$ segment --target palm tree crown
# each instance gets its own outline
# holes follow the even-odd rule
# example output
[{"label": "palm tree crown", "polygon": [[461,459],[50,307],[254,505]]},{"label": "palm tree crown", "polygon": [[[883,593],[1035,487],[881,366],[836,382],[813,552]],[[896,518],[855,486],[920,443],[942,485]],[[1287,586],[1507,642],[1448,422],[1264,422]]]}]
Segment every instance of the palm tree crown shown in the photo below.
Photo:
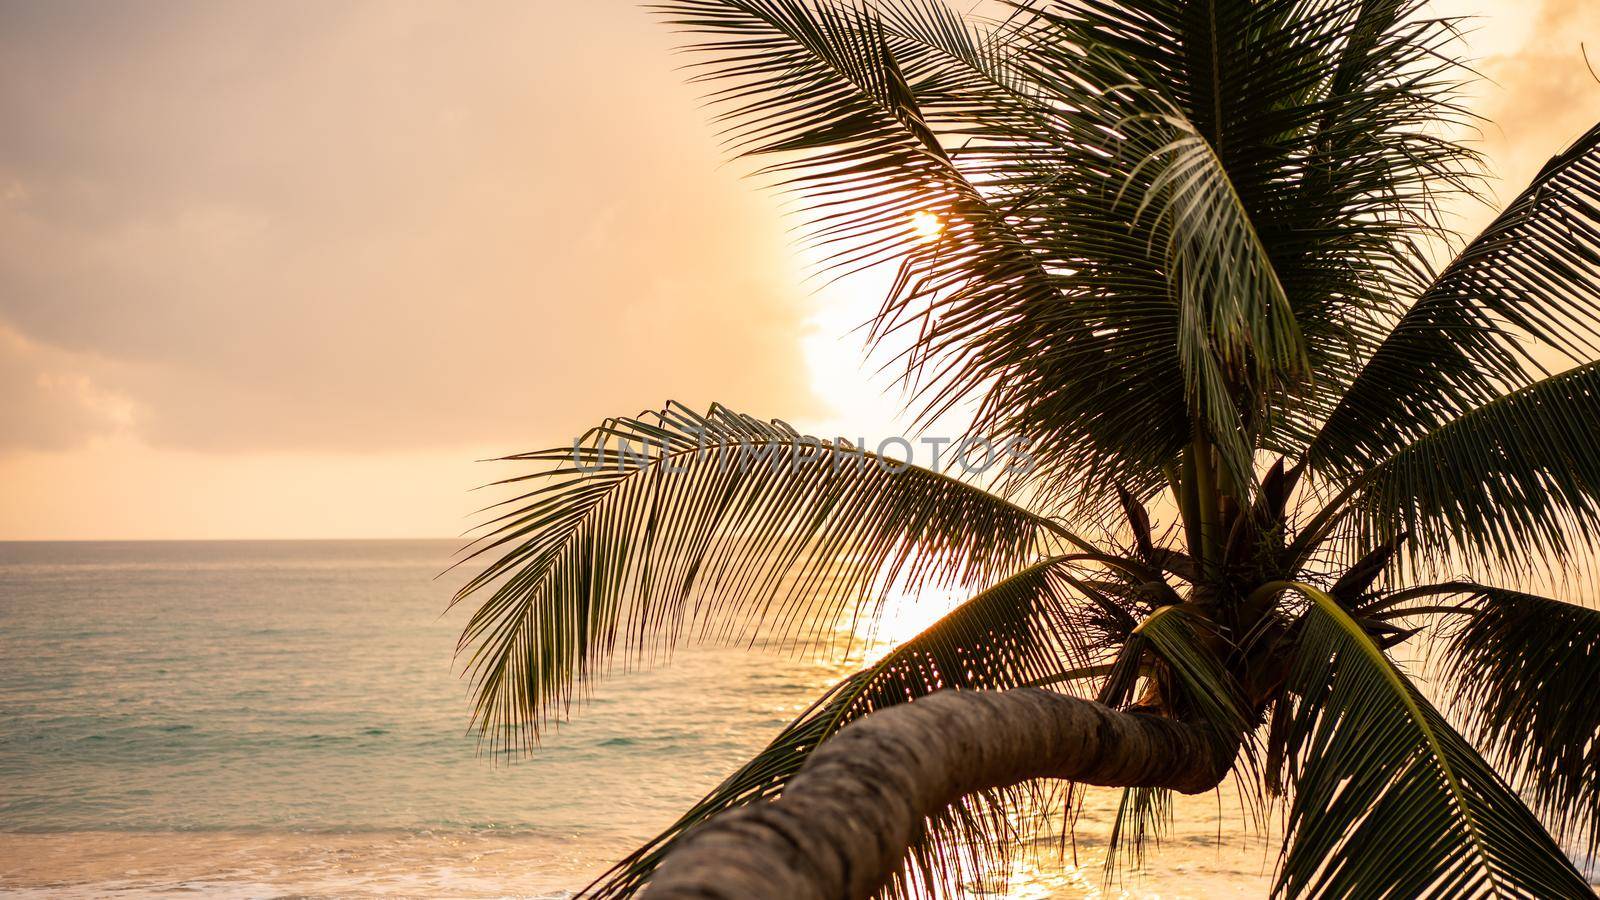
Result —
[{"label": "palm tree crown", "polygon": [[[761,171],[804,200],[811,234],[841,271],[890,262],[899,272],[875,322],[876,336],[906,335],[903,359],[917,415],[970,414],[970,436],[1027,443],[1032,465],[984,480],[893,464],[845,441],[813,442],[786,425],[714,407],[608,420],[573,446],[509,457],[532,467],[471,552],[491,562],[457,596],[482,597],[461,638],[486,739],[522,747],[614,651],[647,652],[692,634],[782,634],[897,590],[968,589],[974,597],[922,634],[837,685],[684,817],[590,888],[591,897],[631,896],[688,829],[723,810],[777,796],[813,749],[856,718],[940,690],[1041,685],[1206,728],[1261,798],[1285,797],[1287,829],[1276,890],[1292,897],[1591,896],[1552,836],[1589,842],[1600,832],[1600,612],[1468,579],[1435,580],[1456,565],[1516,574],[1573,563],[1600,526],[1600,126],[1554,158],[1497,218],[1435,272],[1429,250],[1449,241],[1438,206],[1476,189],[1477,157],[1450,137],[1471,119],[1458,104],[1453,22],[1425,17],[1420,0],[1068,0],[1020,3],[996,21],[955,13],[934,0],[669,0],[658,11],[686,35],[734,152],[768,161]],[[961,885],[956,845],[1003,852],[992,814],[1022,789],[970,796],[930,823],[891,893],[920,881]],[[1432,622],[1441,622],[1444,711],[1427,699],[1389,652]],[[1126,827],[1166,807],[1159,789],[1131,788]],[[915,228],[917,214],[938,216],[937,235]]]}]

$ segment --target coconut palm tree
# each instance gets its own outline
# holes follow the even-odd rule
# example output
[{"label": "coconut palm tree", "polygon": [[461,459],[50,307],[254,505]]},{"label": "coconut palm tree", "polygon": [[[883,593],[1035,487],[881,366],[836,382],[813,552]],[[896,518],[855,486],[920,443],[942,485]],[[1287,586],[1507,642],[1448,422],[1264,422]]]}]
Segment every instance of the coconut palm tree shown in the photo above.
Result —
[{"label": "coconut palm tree", "polygon": [[[732,146],[798,199],[815,242],[841,271],[892,263],[899,273],[873,324],[902,363],[918,423],[961,418],[968,438],[1025,447],[1025,464],[978,474],[905,465],[846,440],[811,440],[786,425],[713,406],[607,420],[573,445],[511,457],[529,468],[471,552],[487,564],[459,593],[478,602],[462,637],[481,733],[497,746],[524,747],[615,654],[655,653],[686,637],[804,638],[806,623],[872,607],[888,593],[964,589],[972,598],[921,634],[834,687],[670,828],[605,874],[588,897],[908,895],[920,883],[959,889],[971,859],[1007,849],[1004,810],[1050,778],[1126,787],[1120,834],[1154,828],[1173,791],[1206,792],[1232,772],[1248,795],[1285,810],[1276,892],[1291,897],[1591,897],[1557,839],[1594,849],[1600,810],[1600,611],[1489,583],[1555,571],[1572,584],[1600,522],[1600,127],[1563,151],[1474,239],[1454,238],[1439,207],[1479,190],[1476,153],[1451,138],[1467,130],[1453,22],[1426,17],[1420,0],[1068,0],[1022,3],[987,19],[920,0],[666,0],[659,11],[686,36]],[[1437,636],[1427,695],[1393,653],[1419,633]]]}]

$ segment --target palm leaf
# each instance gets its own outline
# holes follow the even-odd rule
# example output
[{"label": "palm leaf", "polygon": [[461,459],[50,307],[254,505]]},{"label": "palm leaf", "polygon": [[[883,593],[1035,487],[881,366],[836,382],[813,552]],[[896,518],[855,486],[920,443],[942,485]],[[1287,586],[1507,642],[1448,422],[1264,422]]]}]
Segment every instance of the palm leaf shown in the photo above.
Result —
[{"label": "palm leaf", "polygon": [[1413,299],[1427,291],[1432,276],[1417,262],[1421,240],[1453,237],[1440,225],[1439,204],[1452,194],[1476,196],[1481,160],[1472,149],[1437,136],[1474,121],[1457,97],[1465,70],[1450,53],[1458,32],[1456,20],[1420,18],[1424,0],[1360,0],[1328,7],[1334,21],[1306,28],[1318,37],[1307,42],[1306,65],[1332,73],[1300,109],[1315,122],[1303,125],[1293,147],[1305,157],[1298,190],[1270,208],[1278,212],[1272,220],[1258,215],[1273,247],[1277,266],[1308,336],[1317,378],[1297,401],[1281,403],[1284,416],[1270,424],[1267,445],[1300,457]]},{"label": "palm leaf", "polygon": [[1591,425],[1600,415],[1600,365],[1599,361],[1551,377],[1486,404],[1425,433],[1362,475],[1353,511],[1364,541],[1410,533],[1410,549],[1424,560],[1442,560],[1451,548],[1490,564],[1514,568],[1528,565],[1530,556],[1541,553],[1560,561],[1570,557],[1576,546],[1591,540],[1600,521],[1600,456],[1594,452]]},{"label": "palm leaf", "polygon": [[1590,856],[1600,847],[1600,705],[1595,704],[1595,691],[1600,682],[1600,611],[1512,590],[1485,586],[1458,586],[1476,608],[1467,623],[1451,635],[1443,665],[1455,688],[1450,709],[1459,714],[1479,743],[1564,839],[1585,836]]},{"label": "palm leaf", "polygon": [[[632,897],[688,831],[719,812],[777,796],[822,741],[871,711],[910,701],[940,689],[991,689],[1059,682],[1064,677],[1084,677],[1099,670],[1087,666],[1097,651],[1078,630],[1075,590],[1061,558],[1050,558],[1028,567],[977,595],[875,663],[840,682],[787,727],[770,744],[683,815],[677,822],[614,866],[582,894],[596,899]],[[1023,797],[1014,791],[971,796],[930,823],[926,836],[912,848],[910,867],[891,890],[910,895],[913,884],[943,884],[956,895],[965,879],[992,870],[1011,844],[1002,812]]]},{"label": "palm leaf", "polygon": [[924,118],[875,12],[863,6],[806,0],[675,0],[653,5],[659,15],[679,32],[693,37],[688,49],[699,56],[694,81],[717,87],[707,96],[717,109],[730,150],[742,155],[776,157],[765,173],[783,178],[784,186],[810,202],[813,237],[824,246],[844,244],[840,265],[892,258],[918,240],[909,215],[918,210],[942,211],[967,190],[952,174],[946,152]]},{"label": "palm leaf", "polygon": [[1183,604],[1163,607],[1139,624],[1134,634],[1142,638],[1170,675],[1161,686],[1164,703],[1172,715],[1194,719],[1220,740],[1229,741],[1249,730],[1250,717],[1243,691],[1226,667],[1225,657],[1232,646],[1209,621],[1190,612]]},{"label": "palm leaf", "polygon": [[1537,349],[1578,362],[1591,360],[1600,344],[1600,306],[1592,301],[1600,290],[1600,126],[1596,126],[1542,169],[1531,185],[1452,262],[1401,319],[1330,414],[1308,451],[1314,465],[1348,476],[1510,389],[1525,386],[1540,369]]},{"label": "palm leaf", "polygon": [[[979,29],[931,3],[890,4],[882,16],[870,6],[789,0],[706,0],[663,7],[678,27],[705,37],[692,47],[712,57],[704,76],[724,86],[717,95],[742,151],[784,156],[771,169],[819,210],[812,234],[838,250],[841,265],[904,257],[902,272],[877,324],[880,334],[913,325],[919,330],[907,358],[914,373],[928,360],[942,360],[922,399],[930,417],[968,398],[982,398],[977,432],[1029,438],[1042,457],[1038,481],[1085,504],[1107,499],[1118,481],[1146,496],[1160,480],[1160,468],[1188,442],[1192,405],[1241,483],[1250,480],[1251,462],[1233,395],[1238,383],[1282,380],[1303,369],[1304,349],[1290,305],[1220,159],[1181,108],[1106,55],[1071,50],[1065,24],[1036,16],[1027,25]],[[946,225],[938,241],[919,245],[908,225],[912,212],[935,212]],[[1127,365],[1165,355],[1174,365]]]},{"label": "palm leaf", "polygon": [[[1180,605],[1164,606],[1138,624],[1118,660],[1134,659],[1148,652],[1153,659],[1141,667],[1156,679],[1169,714],[1190,719],[1216,738],[1219,753],[1238,753],[1237,735],[1248,732],[1251,715],[1242,689],[1229,673],[1220,650],[1229,646],[1212,625]],[[1109,841],[1106,861],[1107,877],[1113,875],[1118,862],[1126,861],[1137,867],[1143,863],[1147,842],[1164,834],[1172,812],[1171,791],[1161,788],[1126,788],[1123,793]],[[1114,671],[1100,697],[1102,702],[1121,703],[1130,695],[1131,681],[1120,679]],[[1248,756],[1253,760],[1253,748],[1245,747]]]},{"label": "palm leaf", "polygon": [[1173,813],[1171,789],[1162,788],[1137,787],[1123,789],[1108,841],[1104,869],[1108,885],[1116,874],[1121,864],[1136,870],[1144,866],[1150,843],[1158,844],[1170,827]]},{"label": "palm leaf", "polygon": [[[1193,122],[1131,60],[1100,46],[1085,50],[1081,20],[1044,14],[995,82],[1020,71],[1029,91],[1010,116],[974,115],[970,131],[983,142],[955,156],[1054,278],[1054,304],[996,298],[983,302],[992,285],[933,283],[949,293],[924,290],[892,300],[891,309],[935,315],[924,335],[935,351],[951,350],[962,362],[947,393],[962,397],[991,382],[978,420],[984,430],[1038,435],[1057,496],[1087,487],[1090,496],[1100,497],[1114,480],[1133,485],[1143,497],[1154,473],[1181,448],[1188,435],[1125,427],[1129,419],[1165,404],[1168,422],[1196,418],[1204,424],[1240,483],[1251,479],[1245,424],[1233,394],[1240,386],[1293,377],[1304,368],[1304,345],[1283,287],[1216,150]],[[1152,353],[1173,360],[1170,368],[1154,363]],[[1085,471],[1103,477],[1103,484],[1083,481]],[[1127,365],[1136,348],[1145,365]]]},{"label": "palm leaf", "polygon": [[1300,624],[1299,647],[1287,682],[1293,706],[1286,716],[1284,757],[1295,794],[1287,816],[1288,837],[1275,893],[1287,896],[1354,898],[1591,897],[1591,889],[1521,801],[1463,737],[1457,734],[1362,628],[1328,594],[1304,584],[1289,585],[1312,601]]},{"label": "palm leaf", "polygon": [[491,743],[528,747],[550,708],[567,702],[575,683],[586,679],[620,646],[633,655],[664,650],[684,636],[754,638],[763,626],[779,637],[792,637],[898,588],[985,584],[1066,533],[1055,523],[953,478],[864,452],[843,442],[823,443],[778,422],[764,422],[715,405],[705,416],[671,405],[644,418],[611,420],[571,446],[509,457],[536,469],[507,483],[536,485],[505,503],[464,559],[493,559],[457,593],[456,602],[482,592],[487,594],[466,624],[460,644],[475,686],[479,730]]},{"label": "palm leaf", "polygon": [[[1031,361],[1046,355],[1052,362],[1052,397],[1073,404],[1050,412],[1050,431],[1033,428],[1036,416],[980,416],[975,431],[1001,438],[1024,437],[1044,455],[1038,473],[1095,472],[1085,503],[1104,497],[1115,480],[1151,489],[1159,481],[1159,463],[1188,440],[1182,383],[1171,369],[1107,365],[1105,361],[1164,347],[1176,365],[1174,314],[1162,288],[1151,292],[1154,303],[1115,307],[1115,314],[1133,327],[1106,329],[1104,303],[1062,303],[1083,282],[1061,283],[1070,266],[1058,265],[1039,246],[1037,211],[1027,208],[1027,196],[1060,169],[1037,166],[1039,150],[1071,147],[1071,137],[1058,135],[1043,98],[1017,65],[1019,28],[981,28],[931,3],[890,4],[882,13],[869,6],[800,0],[696,0],[660,6],[668,20],[695,38],[690,48],[707,59],[701,79],[720,86],[713,94],[737,151],[778,160],[762,170],[810,202],[812,239],[830,249],[830,265],[850,268],[903,257],[902,270],[874,328],[878,337],[917,329],[905,359],[913,383],[929,361],[939,359],[938,377],[921,392],[924,415],[930,419],[966,399],[991,394],[984,406],[998,412],[1012,406],[999,395],[1030,384]],[[944,227],[937,241],[922,243],[910,225],[914,212],[938,215]],[[1125,230],[1117,239],[1141,258],[1149,256],[1146,240]],[[1001,160],[973,147],[946,150],[945,137],[1002,151]],[[1018,346],[1025,337],[1050,341],[1053,353]],[[1137,201],[1125,204],[1122,222],[1129,220]],[[1151,379],[1167,382],[1163,389],[1150,390]]]},{"label": "palm leaf", "polygon": [[[1462,116],[1448,98],[1456,69],[1439,50],[1454,36],[1449,22],[1413,18],[1418,3],[1384,0],[1318,5],[1266,2],[1061,4],[1044,9],[1061,52],[1039,62],[1041,82],[1086,78],[1084,58],[1110,58],[1138,90],[1163,99],[1179,129],[1172,147],[1206,147],[1215,165],[1202,168],[1198,152],[1176,155],[1218,187],[1210,195],[1237,206],[1242,227],[1222,227],[1196,216],[1208,250],[1230,259],[1232,273],[1268,272],[1286,297],[1303,350],[1275,357],[1270,341],[1253,341],[1261,368],[1244,385],[1234,384],[1244,425],[1274,446],[1292,446],[1302,409],[1323,410],[1328,390],[1348,383],[1353,366],[1377,347],[1385,312],[1398,311],[1399,295],[1421,287],[1412,263],[1418,233],[1431,233],[1434,204],[1469,170],[1474,154],[1436,136],[1440,126]],[[1193,349],[1201,331],[1193,316],[1170,344],[1185,341],[1190,386],[1222,395],[1224,380],[1202,370]],[[1103,173],[1094,160],[1055,151],[1064,168],[1084,171],[1089,182],[1118,183],[1120,172]],[[1131,167],[1140,164],[1138,134],[1128,136],[1134,151],[1085,138],[1080,144]],[[1279,293],[1232,291],[1263,311],[1279,307],[1254,299]],[[1213,436],[1232,457],[1231,432]],[[1315,378],[1292,377],[1306,358]],[[1252,253],[1232,235],[1246,236],[1261,249]],[[1090,188],[1089,201],[1107,205]]]}]

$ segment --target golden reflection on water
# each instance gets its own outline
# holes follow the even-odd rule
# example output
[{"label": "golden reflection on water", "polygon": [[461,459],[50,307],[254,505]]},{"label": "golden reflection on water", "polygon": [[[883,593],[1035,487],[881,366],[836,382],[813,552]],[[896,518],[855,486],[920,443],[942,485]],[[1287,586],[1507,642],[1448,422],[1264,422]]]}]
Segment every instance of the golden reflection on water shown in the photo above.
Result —
[{"label": "golden reflection on water", "polygon": [[[990,900],[1059,900],[1065,898],[1088,900],[1197,900],[1203,894],[1147,891],[1106,884],[1103,867],[1099,862],[1072,862],[1070,858],[1047,853],[1039,856],[1025,855],[1013,861],[1005,873],[992,872],[981,879],[974,894]],[[917,900],[946,900],[939,892],[924,888],[915,893]]]}]

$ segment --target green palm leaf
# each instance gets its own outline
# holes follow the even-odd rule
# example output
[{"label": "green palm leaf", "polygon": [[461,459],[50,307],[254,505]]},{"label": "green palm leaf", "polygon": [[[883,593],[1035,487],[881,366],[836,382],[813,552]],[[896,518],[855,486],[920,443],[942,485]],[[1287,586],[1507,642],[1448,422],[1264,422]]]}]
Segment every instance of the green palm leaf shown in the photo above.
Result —
[{"label": "green palm leaf", "polygon": [[[1057,164],[1040,168],[1040,152],[1073,146],[1049,116],[1046,101],[1017,64],[1018,27],[981,28],[929,3],[890,4],[881,12],[871,6],[802,0],[695,0],[660,6],[668,20],[695,38],[689,48],[709,57],[700,78],[720,86],[710,97],[720,108],[737,151],[778,159],[763,171],[810,201],[812,239],[833,250],[832,265],[849,267],[900,257],[902,269],[874,329],[880,337],[915,327],[917,335],[904,357],[912,380],[931,360],[940,360],[935,380],[922,388],[923,415],[931,418],[968,398],[989,396],[974,433],[1025,437],[1046,455],[1037,472],[1095,471],[1090,500],[1107,498],[1114,480],[1152,488],[1161,462],[1188,440],[1182,381],[1176,375],[1175,313],[1159,281],[1142,304],[1063,303],[1081,281],[1063,285],[1068,266],[1057,265],[1041,248],[1028,196],[1063,170]],[[1039,417],[1002,415],[1011,405],[1000,393],[1041,389],[1025,376],[1040,356],[1049,356],[1072,390],[1051,390],[1048,396],[1074,405],[1051,414],[1051,430],[1029,430]],[[1125,228],[1138,202],[1125,203],[1118,236],[1126,271],[1150,256],[1148,241]],[[1144,371],[1106,361],[1156,350],[1172,357],[1175,366]],[[934,242],[921,242],[909,224],[918,212],[938,215],[944,228]],[[1112,312],[1132,326],[1106,329],[1104,319]],[[1058,352],[1022,345],[1030,336]],[[947,151],[943,139],[974,145]],[[1140,428],[1120,427],[1142,411]],[[977,143],[1003,154],[993,160]]]},{"label": "green palm leaf", "polygon": [[1562,838],[1585,837],[1591,856],[1600,844],[1600,705],[1595,704],[1595,691],[1600,682],[1600,611],[1512,590],[1485,586],[1458,587],[1476,607],[1465,625],[1451,633],[1443,668],[1455,687],[1451,706],[1502,772],[1518,786]]},{"label": "green palm leaf", "polygon": [[[906,360],[913,377],[937,360],[919,401],[930,418],[966,399],[979,402],[976,433],[1028,437],[1041,456],[1032,481],[1046,497],[1088,507],[1109,501],[1118,483],[1148,498],[1201,422],[1236,482],[1252,480],[1252,432],[1286,446],[1318,419],[1383,336],[1380,314],[1421,283],[1412,265],[1416,232],[1428,232],[1436,197],[1460,179],[1473,154],[1435,136],[1459,112],[1447,99],[1453,67],[1438,54],[1450,23],[1414,19],[1410,0],[1373,0],[1312,12],[1301,2],[1181,4],[1086,3],[1023,9],[1005,24],[981,25],[928,0],[867,4],[806,0],[687,0],[658,7],[692,42],[736,150],[779,160],[766,170],[810,202],[813,235],[843,267],[901,258],[901,274],[877,321],[878,334],[916,329]],[[946,226],[937,241],[921,242],[909,224],[915,212],[937,213]]]},{"label": "green palm leaf", "polygon": [[1593,299],[1600,290],[1600,129],[1598,125],[1544,167],[1529,187],[1457,257],[1401,319],[1334,408],[1308,452],[1314,464],[1348,476],[1511,388],[1525,386],[1540,367],[1534,346],[1581,363],[1593,358],[1600,343],[1600,307]]},{"label": "green palm leaf", "polygon": [[[1026,16],[1023,23],[981,29],[930,3],[863,5],[795,0],[700,0],[661,7],[673,23],[698,37],[692,48],[712,56],[703,76],[723,86],[715,95],[742,151],[783,157],[770,169],[812,202],[815,239],[838,247],[841,265],[902,257],[902,272],[877,324],[880,334],[915,325],[918,334],[907,358],[913,372],[940,361],[921,401],[930,417],[968,398],[981,400],[976,432],[1027,436],[1040,450],[1037,482],[1086,505],[1109,499],[1118,482],[1147,497],[1160,480],[1160,469],[1190,442],[1189,422],[1203,422],[1237,481],[1247,484],[1253,471],[1245,426],[1262,411],[1239,408],[1236,397],[1304,378],[1307,351],[1287,295],[1222,157],[1182,103],[1163,94],[1164,82],[1106,44],[1086,52],[1078,19]],[[912,212],[936,212],[946,225],[938,241],[918,243],[909,225]]]},{"label": "green palm leaf", "polygon": [[[721,811],[777,796],[818,745],[849,723],[877,709],[909,701],[941,689],[993,689],[1057,682],[1066,677],[1086,677],[1100,670],[1090,665],[1098,653],[1086,631],[1074,623],[1080,621],[1079,600],[1063,559],[1051,558],[1032,565],[982,592],[875,663],[839,683],[784,729],[770,744],[683,815],[677,822],[613,867],[582,894],[596,899],[630,897],[643,887],[659,862],[691,828]],[[913,848],[909,869],[892,890],[910,896],[913,884],[958,884],[966,878],[992,871],[1010,847],[1003,813],[1024,798],[1013,791],[974,796],[931,823],[923,840]]]},{"label": "green palm leaf", "polygon": [[[1199,152],[1182,154],[1194,173],[1215,172],[1215,208],[1236,204],[1245,227],[1221,226],[1221,220],[1196,217],[1197,233],[1235,278],[1258,271],[1281,287],[1295,326],[1276,333],[1303,338],[1303,349],[1275,356],[1271,340],[1253,340],[1259,367],[1251,379],[1219,377],[1201,367],[1192,347],[1200,338],[1196,319],[1169,332],[1168,347],[1184,346],[1190,386],[1219,397],[1231,388],[1245,432],[1259,432],[1266,445],[1293,448],[1308,414],[1314,419],[1382,338],[1385,317],[1400,308],[1400,295],[1423,286],[1412,264],[1418,234],[1432,232],[1433,205],[1471,166],[1473,154],[1436,136],[1439,126],[1461,116],[1448,97],[1456,70],[1439,51],[1452,37],[1450,22],[1415,19],[1416,2],[1370,1],[1312,7],[1300,2],[1076,3],[1043,8],[1052,36],[1035,39],[1055,53],[1038,52],[1039,81],[1107,83],[1093,75],[1093,59],[1110,60],[1137,90],[1162,99],[1180,127],[1172,146],[1206,146],[1216,165],[1201,168]],[[1123,182],[1142,157],[1138,134],[1126,136],[1133,149],[1085,137],[1078,144],[1125,165],[1106,173],[1091,155],[1051,149],[1069,175],[1067,184],[1098,208],[1110,205],[1094,188]],[[1224,429],[1221,404],[1208,401],[1215,440],[1230,457],[1240,425]],[[1278,311],[1271,292],[1233,290],[1229,296],[1249,299],[1257,310]],[[1053,226],[1067,221],[1047,205],[1040,217]],[[1085,269],[1103,285],[1120,283],[1106,271]],[[1238,356],[1221,340],[1224,373]],[[1293,377],[1306,359],[1314,378]],[[1245,236],[1261,250],[1251,253],[1237,236]]]},{"label": "green palm leaf", "polygon": [[1288,682],[1293,708],[1285,718],[1285,758],[1294,797],[1287,816],[1289,832],[1276,890],[1280,895],[1339,898],[1469,898],[1473,897],[1574,898],[1593,896],[1590,888],[1532,815],[1493,769],[1455,732],[1361,627],[1328,594],[1305,585],[1292,585],[1312,602],[1301,623],[1298,649]]},{"label": "green palm leaf", "polygon": [[[990,80],[997,85],[1021,80],[1026,93],[990,99],[962,131],[982,142],[954,154],[955,163],[978,184],[1054,280],[1051,304],[1004,296],[991,281],[919,280],[922,290],[891,298],[892,314],[929,316],[922,338],[931,355],[948,353],[962,362],[946,386],[945,397],[986,392],[979,421],[985,430],[1036,435],[1057,497],[1085,489],[1092,499],[1107,496],[1112,483],[1131,484],[1142,497],[1162,466],[1187,442],[1188,434],[1126,426],[1135,415],[1149,422],[1196,418],[1205,425],[1240,483],[1251,479],[1250,457],[1235,392],[1242,385],[1292,378],[1304,368],[1305,349],[1290,304],[1226,169],[1207,137],[1134,61],[1100,45],[1086,48],[1080,19],[1046,15],[1016,36],[1021,47]],[[975,68],[983,66],[949,46],[948,58]],[[1128,365],[1136,352],[1146,365]],[[987,115],[997,105],[1011,114]]]},{"label": "green palm leaf", "polygon": [[1251,717],[1243,691],[1227,669],[1225,655],[1235,647],[1217,632],[1214,624],[1192,613],[1183,605],[1164,606],[1139,624],[1134,632],[1134,637],[1141,639],[1169,675],[1160,686],[1170,714],[1203,723],[1211,733],[1229,741],[1249,729]]},{"label": "green palm leaf", "polygon": [[1574,539],[1587,544],[1600,524],[1600,456],[1594,452],[1592,424],[1600,415],[1600,363],[1590,363],[1501,397],[1427,432],[1363,474],[1354,508],[1358,525],[1384,538],[1400,533],[1413,535],[1409,546],[1424,559],[1441,559],[1453,548],[1482,561],[1513,568],[1526,566],[1539,551],[1561,561],[1574,552]]},{"label": "green palm leaf", "polygon": [[[1137,660],[1140,670],[1154,678],[1169,713],[1195,722],[1215,736],[1223,753],[1238,753],[1238,735],[1250,732],[1252,716],[1243,690],[1226,667],[1225,655],[1231,646],[1207,620],[1193,614],[1182,604],[1162,607],[1138,624],[1123,647],[1117,661],[1125,667]],[[1125,788],[1110,835],[1106,863],[1108,876],[1122,860],[1141,866],[1148,841],[1164,833],[1172,812],[1171,791],[1164,788]],[[1119,705],[1131,697],[1132,679],[1119,678],[1114,668],[1100,695],[1100,701]],[[1247,757],[1253,760],[1254,748],[1246,745]]]},{"label": "green palm leaf", "polygon": [[484,738],[498,745],[529,746],[543,717],[619,648],[637,654],[668,648],[684,635],[752,637],[761,626],[791,637],[814,621],[836,618],[857,603],[881,597],[889,588],[985,584],[1059,538],[1086,547],[1053,522],[951,477],[872,455],[841,442],[822,443],[778,422],[765,422],[715,406],[705,416],[673,404],[645,418],[611,420],[572,446],[509,457],[537,468],[507,483],[536,485],[507,503],[466,556],[493,559],[460,589],[455,601],[487,593],[465,626],[460,645],[476,688],[477,721]]},{"label": "green palm leaf", "polygon": [[[1043,11],[1044,26],[1027,61],[1029,75],[1058,107],[1070,105],[1071,112],[1054,116],[1054,163],[1037,205],[1052,212],[1052,227],[1069,229],[1075,252],[1091,261],[1139,259],[1161,282],[1159,293],[1171,305],[1170,340],[1181,364],[1189,409],[1205,426],[1237,482],[1247,484],[1254,474],[1248,440],[1253,420],[1265,411],[1239,408],[1236,395],[1264,396],[1269,384],[1298,382],[1307,372],[1306,350],[1294,311],[1219,142],[1225,140],[1209,104],[1197,107],[1192,97],[1174,97],[1158,61],[1145,54],[1127,53],[1105,37],[1118,31],[1125,40],[1137,26],[1088,6],[1065,14]],[[1230,29],[1241,23],[1227,20],[1217,27]],[[1086,187],[1095,202],[1080,202]],[[1128,244],[1144,241],[1143,254]],[[1083,273],[1092,278],[1103,274],[1092,268]]]}]

